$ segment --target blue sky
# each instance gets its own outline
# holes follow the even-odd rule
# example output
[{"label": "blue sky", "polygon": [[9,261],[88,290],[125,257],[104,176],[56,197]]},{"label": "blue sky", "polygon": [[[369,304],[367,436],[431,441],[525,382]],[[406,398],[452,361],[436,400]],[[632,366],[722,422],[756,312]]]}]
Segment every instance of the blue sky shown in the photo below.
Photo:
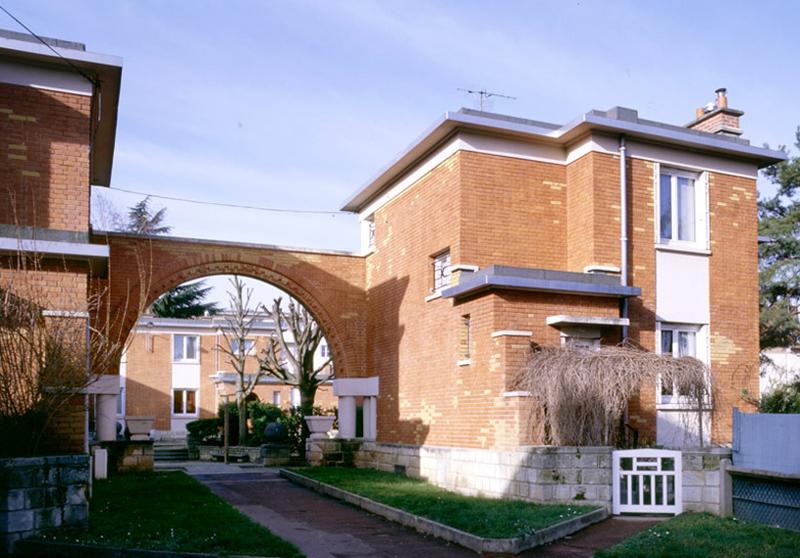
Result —
[{"label": "blue sky", "polygon": [[[494,111],[563,124],[589,109],[620,105],[638,109],[642,117],[678,124],[692,120],[695,108],[711,100],[716,87],[727,86],[731,106],[745,111],[742,124],[746,137],[756,144],[791,144],[800,118],[800,74],[797,70],[796,22],[800,20],[800,4],[771,2],[416,2],[327,1],[323,2],[161,1],[3,0],[3,4],[39,34],[83,42],[88,50],[122,56],[124,65],[112,189],[98,189],[122,209],[140,197],[114,192],[114,187],[204,200],[299,209],[335,210],[445,111],[476,103],[456,88],[485,88],[517,97],[488,105]],[[163,202],[168,208],[168,220],[177,235],[295,246],[357,250],[358,224],[355,216],[295,216]],[[0,27],[18,29],[0,13]]]}]

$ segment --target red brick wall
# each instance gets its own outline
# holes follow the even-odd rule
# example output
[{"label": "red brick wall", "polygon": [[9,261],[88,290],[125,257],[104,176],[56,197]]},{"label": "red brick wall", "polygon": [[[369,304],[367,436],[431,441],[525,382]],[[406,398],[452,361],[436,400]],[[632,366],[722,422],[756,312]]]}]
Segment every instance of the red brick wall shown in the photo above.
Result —
[{"label": "red brick wall", "polygon": [[712,443],[730,443],[732,434],[732,407],[736,406],[745,411],[756,411],[742,396],[744,391],[753,396],[759,393],[759,298],[757,233],[756,180],[714,173],[709,173],[709,196],[711,255],[710,262],[710,305],[711,311],[710,330],[712,374],[717,388],[712,427]]},{"label": "red brick wall", "polygon": [[494,264],[555,269],[564,269],[567,255],[566,176],[564,166],[508,157],[463,151],[458,154],[460,189],[457,185],[451,191],[460,193],[458,206],[449,205],[454,217],[457,206],[461,209],[454,224],[458,227],[460,254],[453,262],[483,266]]},{"label": "red brick wall", "polygon": [[71,231],[87,232],[89,228],[89,131],[91,97],[0,83],[0,135],[3,139],[0,149],[2,160],[0,169],[0,224],[15,224]]}]

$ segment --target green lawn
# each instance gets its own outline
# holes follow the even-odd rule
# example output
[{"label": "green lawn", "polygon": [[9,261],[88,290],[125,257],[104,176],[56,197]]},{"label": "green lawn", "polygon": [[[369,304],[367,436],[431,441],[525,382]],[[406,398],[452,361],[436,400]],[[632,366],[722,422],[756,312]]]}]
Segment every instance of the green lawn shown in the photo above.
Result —
[{"label": "green lawn", "polygon": [[648,529],[607,550],[596,553],[596,558],[750,558],[797,558],[800,554],[800,533],[761,525],[743,523],[733,519],[725,519],[707,514],[687,513]]},{"label": "green lawn", "polygon": [[72,531],[58,530],[41,538],[58,541],[130,548],[155,549],[176,551],[285,557],[302,557],[301,553],[291,544],[277,537],[245,516],[212,493],[203,485],[182,472],[160,472],[154,473],[120,475],[103,481],[96,481],[90,507],[90,525],[88,531]]},{"label": "green lawn", "polygon": [[291,469],[295,472],[384,504],[445,524],[481,537],[498,538],[508,538],[524,536],[535,531],[596,509],[585,505],[540,505],[527,502],[463,496],[434,486],[426,482],[370,469],[356,469],[315,467]]}]

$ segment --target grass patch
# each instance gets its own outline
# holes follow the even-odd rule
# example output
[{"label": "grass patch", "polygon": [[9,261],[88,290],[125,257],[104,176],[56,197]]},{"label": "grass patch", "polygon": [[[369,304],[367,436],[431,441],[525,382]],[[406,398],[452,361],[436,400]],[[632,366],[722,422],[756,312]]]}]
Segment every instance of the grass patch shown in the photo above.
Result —
[{"label": "grass patch", "polygon": [[434,486],[426,482],[402,476],[370,469],[354,469],[316,467],[292,469],[293,471],[313,479],[362,496],[380,503],[439,522],[481,537],[494,538],[512,538],[524,536],[543,528],[586,513],[598,508],[584,505],[543,505],[520,501],[463,496]]},{"label": "grass patch", "polygon": [[90,506],[90,520],[88,531],[58,530],[40,537],[44,540],[118,547],[226,554],[239,554],[295,558],[303,556],[295,547],[254,522],[212,493],[205,486],[181,471],[119,475],[96,483]]},{"label": "grass patch", "polygon": [[609,549],[596,553],[595,558],[633,558],[637,557],[658,558],[796,558],[800,555],[800,533],[761,525],[744,523],[733,519],[722,518],[707,514],[688,513],[676,517],[640,533]]}]

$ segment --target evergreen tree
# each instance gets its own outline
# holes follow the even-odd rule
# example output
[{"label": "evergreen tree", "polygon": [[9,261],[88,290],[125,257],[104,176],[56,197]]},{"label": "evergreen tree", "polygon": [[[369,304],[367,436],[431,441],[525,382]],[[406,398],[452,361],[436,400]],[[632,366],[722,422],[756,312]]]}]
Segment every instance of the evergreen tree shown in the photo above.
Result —
[{"label": "evergreen tree", "polygon": [[150,311],[155,315],[160,317],[181,318],[187,318],[203,316],[207,313],[211,315],[218,313],[219,309],[216,302],[203,302],[211,288],[206,286],[203,280],[195,282],[182,284],[161,295],[152,305]]},{"label": "evergreen tree", "polygon": [[[800,302],[800,197],[800,157],[791,157],[787,160],[765,169],[765,174],[777,187],[776,195],[759,201],[759,234],[762,238],[759,246],[760,268],[760,336],[762,349],[795,345],[800,337],[800,324],[797,313]],[[800,126],[796,132],[796,147],[800,150]]]},{"label": "evergreen tree", "polygon": [[149,206],[150,200],[149,195],[129,209],[127,230],[138,234],[149,235],[156,235],[169,233],[172,227],[163,224],[166,214],[166,208],[163,208],[154,213]]}]

